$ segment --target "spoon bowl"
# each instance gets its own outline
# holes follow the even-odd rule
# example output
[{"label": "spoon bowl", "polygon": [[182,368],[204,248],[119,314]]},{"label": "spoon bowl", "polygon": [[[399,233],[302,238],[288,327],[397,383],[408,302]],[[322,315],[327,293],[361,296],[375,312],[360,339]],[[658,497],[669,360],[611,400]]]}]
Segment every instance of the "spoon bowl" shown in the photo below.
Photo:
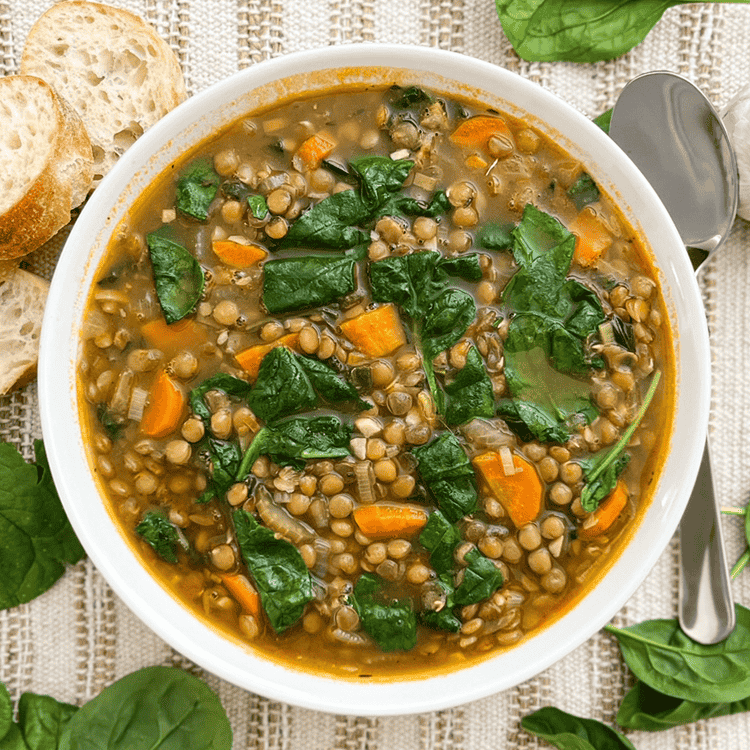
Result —
[{"label": "spoon bowl", "polygon": [[[707,259],[723,244],[733,225],[739,200],[739,179],[734,151],[721,119],[705,95],[686,78],[670,72],[652,72],[637,77],[625,86],[613,110],[609,134],[628,155],[655,189],[674,222],[698,274]],[[726,638],[734,629],[735,616],[719,512],[711,472],[709,445],[707,441],[697,480],[680,525],[680,564],[679,621],[684,632],[695,641],[706,644],[716,643]]]}]

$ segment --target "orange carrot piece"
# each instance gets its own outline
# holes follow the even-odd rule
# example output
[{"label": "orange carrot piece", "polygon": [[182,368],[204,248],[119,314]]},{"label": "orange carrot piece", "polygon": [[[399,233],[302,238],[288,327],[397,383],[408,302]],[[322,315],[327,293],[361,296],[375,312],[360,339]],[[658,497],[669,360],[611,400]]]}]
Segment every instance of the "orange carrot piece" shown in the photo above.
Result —
[{"label": "orange carrot piece", "polygon": [[244,244],[229,240],[216,240],[212,242],[212,250],[225,264],[237,268],[246,268],[266,258],[267,253],[263,248],[256,244]]},{"label": "orange carrot piece", "polygon": [[381,357],[392,353],[406,342],[406,337],[396,307],[391,304],[387,304],[365,312],[340,324],[341,331],[357,348],[361,352],[372,357]]},{"label": "orange carrot piece", "polygon": [[140,424],[141,430],[147,435],[154,438],[164,438],[178,427],[186,411],[187,398],[180,386],[167,374],[165,370],[161,370],[157,375],[151,387],[147,403],[142,416]]},{"label": "orange carrot piece", "polygon": [[222,576],[222,583],[233,596],[245,612],[252,615],[258,619],[261,614],[261,605],[260,596],[258,592],[248,579],[244,575],[238,574],[227,574]]},{"label": "orange carrot piece", "polygon": [[293,165],[297,170],[302,172],[317,169],[325,158],[331,154],[336,145],[333,141],[319,134],[316,134],[306,139],[298,148],[293,157]]},{"label": "orange carrot piece", "polygon": [[543,489],[541,480],[533,463],[518,454],[509,453],[509,458],[515,468],[515,473],[506,473],[507,466],[499,452],[491,451],[475,457],[472,462],[493,495],[503,506],[514,524],[518,528],[537,519],[542,507]]},{"label": "orange carrot piece", "polygon": [[281,346],[285,346],[295,351],[299,351],[298,341],[299,339],[299,333],[289,333],[270,343],[254,345],[242,351],[235,355],[235,359],[240,366],[247,372],[251,382],[257,378],[258,373],[263,357],[274,348]]},{"label": "orange carrot piece", "polygon": [[449,140],[459,146],[479,148],[488,150],[489,139],[495,136],[512,140],[512,135],[505,121],[498,117],[486,115],[477,115],[461,122],[453,133],[449,136]]},{"label": "orange carrot piece", "polygon": [[198,347],[207,342],[207,336],[204,328],[192,319],[186,318],[169,325],[164,318],[158,318],[144,324],[141,328],[141,333],[150,346],[163,352],[168,356],[173,356],[182,350]]},{"label": "orange carrot piece", "polygon": [[619,479],[615,487],[586,520],[578,532],[578,538],[589,540],[595,538],[609,529],[625,508],[629,499],[629,492],[624,481]]},{"label": "orange carrot piece", "polygon": [[428,515],[424,509],[417,506],[405,505],[373,504],[356,507],[352,514],[357,525],[362,533],[370,539],[384,539],[413,536],[422,530],[427,523]]},{"label": "orange carrot piece", "polygon": [[591,210],[585,209],[578,214],[568,229],[576,236],[576,243],[574,253],[574,260],[581,266],[588,267],[595,265],[605,250],[611,245],[613,237],[600,219]]}]

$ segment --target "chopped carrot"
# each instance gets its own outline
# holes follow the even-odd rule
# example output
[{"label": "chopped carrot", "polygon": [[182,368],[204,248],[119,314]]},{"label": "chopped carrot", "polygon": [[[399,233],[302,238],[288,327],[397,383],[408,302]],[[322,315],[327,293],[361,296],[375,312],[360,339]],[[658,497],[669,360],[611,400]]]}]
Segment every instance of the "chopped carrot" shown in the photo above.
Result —
[{"label": "chopped carrot", "polygon": [[357,348],[362,353],[372,357],[381,357],[392,353],[406,342],[406,337],[396,307],[391,304],[385,304],[341,323],[342,332]]},{"label": "chopped carrot", "polygon": [[488,162],[482,157],[477,154],[472,154],[465,159],[465,164],[469,169],[481,171],[485,170],[488,166]]},{"label": "chopped carrot", "polygon": [[299,350],[298,342],[299,338],[299,333],[291,333],[280,337],[271,343],[254,345],[242,351],[235,355],[235,360],[248,374],[251,382],[257,378],[261,362],[267,353],[273,349],[280,346],[285,346],[295,351]]},{"label": "chopped carrot", "polygon": [[261,603],[259,593],[247,578],[246,576],[239,574],[227,574],[222,576],[222,583],[233,596],[245,612],[259,619],[261,615]]},{"label": "chopped carrot", "polygon": [[293,157],[293,165],[299,172],[310,171],[318,168],[322,162],[334,149],[336,144],[328,138],[318,134],[315,134],[304,141],[298,148]]},{"label": "chopped carrot", "polygon": [[536,520],[541,510],[543,497],[543,485],[534,464],[522,456],[512,453],[509,449],[505,457],[499,452],[492,451],[476,456],[471,462],[479,472],[493,496],[503,505],[511,520],[517,528]]},{"label": "chopped carrot", "polygon": [[578,533],[579,538],[587,540],[595,538],[609,529],[624,509],[629,499],[629,492],[624,481],[620,479],[613,490],[587,518]]},{"label": "chopped carrot", "polygon": [[225,264],[236,268],[246,268],[266,258],[268,253],[258,245],[253,243],[245,244],[229,240],[216,240],[212,242],[212,250]]},{"label": "chopped carrot", "polygon": [[150,346],[163,352],[170,357],[185,349],[192,349],[200,346],[207,341],[205,328],[190,318],[185,318],[169,325],[164,318],[159,318],[144,324],[141,328],[141,333]]},{"label": "chopped carrot", "polygon": [[428,515],[424,509],[418,506],[406,505],[372,504],[357,507],[352,514],[361,532],[366,536],[372,539],[384,539],[413,536],[422,530],[427,523]]},{"label": "chopped carrot", "polygon": [[185,413],[187,400],[182,388],[169,376],[165,370],[161,370],[157,375],[151,387],[146,405],[140,424],[141,430],[147,435],[154,438],[164,438],[178,427]]},{"label": "chopped carrot", "polygon": [[603,253],[612,243],[612,236],[599,217],[589,209],[583,209],[570,225],[569,229],[576,237],[576,242],[574,254],[574,260],[581,266],[588,267],[595,265]]},{"label": "chopped carrot", "polygon": [[459,146],[479,148],[489,152],[489,141],[493,136],[506,140],[512,145],[512,135],[505,121],[498,117],[486,115],[477,115],[461,122],[453,133],[449,136],[449,140]]}]

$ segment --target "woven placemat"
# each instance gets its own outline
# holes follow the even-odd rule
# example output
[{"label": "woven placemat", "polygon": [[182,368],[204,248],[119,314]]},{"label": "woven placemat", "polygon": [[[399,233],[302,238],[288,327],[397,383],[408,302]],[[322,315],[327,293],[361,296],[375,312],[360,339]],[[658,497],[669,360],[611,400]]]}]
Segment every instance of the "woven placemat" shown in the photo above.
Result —
[{"label": "woven placemat", "polygon": [[[16,700],[23,691],[46,692],[65,702],[84,703],[114,680],[142,666],[157,664],[179,665],[203,677],[219,695],[235,731],[235,749],[335,750],[376,749],[508,750],[543,746],[519,727],[522,715],[549,703],[579,715],[612,722],[622,697],[633,681],[612,638],[600,632],[550,669],[513,689],[459,708],[416,716],[381,718],[331,716],[281,704],[246,692],[201,671],[156,637],[122,604],[88,560],[74,566],[52,590],[31,603],[0,613],[0,677]],[[642,45],[617,60],[590,65],[520,61],[505,38],[490,0],[114,0],[112,4],[133,11],[151,22],[177,53],[191,94],[247,66],[297,50],[355,42],[409,43],[449,49],[497,64],[541,84],[590,117],[611,106],[624,83],[639,72],[666,68],[689,76],[720,108],[750,77],[750,6],[698,3],[671,8]],[[750,487],[750,318],[746,310],[750,283],[750,228],[739,220],[726,247],[711,261],[701,280],[711,333],[713,380],[711,423],[718,491],[724,505],[746,504]],[[630,733],[630,739],[639,750],[750,748],[750,714],[700,722],[658,734]],[[673,540],[644,583],[617,616],[620,625],[677,614],[677,551]],[[26,35],[33,21],[52,3],[46,0],[0,0],[0,72],[15,73]],[[35,384],[0,400],[0,436],[31,458],[33,439],[41,436]],[[65,232],[25,261],[34,270],[50,278]],[[741,525],[735,518],[724,521],[731,562],[745,549]],[[750,572],[733,583],[738,602],[750,605]]]}]

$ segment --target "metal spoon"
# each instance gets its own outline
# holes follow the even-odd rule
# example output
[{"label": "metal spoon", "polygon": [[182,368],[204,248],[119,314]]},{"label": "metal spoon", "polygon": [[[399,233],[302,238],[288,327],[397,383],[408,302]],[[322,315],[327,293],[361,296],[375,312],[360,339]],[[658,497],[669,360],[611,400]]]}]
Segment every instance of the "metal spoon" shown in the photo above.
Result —
[{"label": "metal spoon", "polygon": [[[625,86],[613,110],[609,134],[630,157],[655,189],[674,221],[698,275],[704,261],[719,248],[731,230],[738,204],[739,180],[734,152],[720,118],[704,94],[688,80],[671,72],[654,72],[639,76]],[[718,643],[734,630],[735,616],[719,512],[715,497],[710,462],[710,449],[707,441],[697,480],[680,525],[680,560],[679,619],[682,630],[692,639],[705,644]]]}]

